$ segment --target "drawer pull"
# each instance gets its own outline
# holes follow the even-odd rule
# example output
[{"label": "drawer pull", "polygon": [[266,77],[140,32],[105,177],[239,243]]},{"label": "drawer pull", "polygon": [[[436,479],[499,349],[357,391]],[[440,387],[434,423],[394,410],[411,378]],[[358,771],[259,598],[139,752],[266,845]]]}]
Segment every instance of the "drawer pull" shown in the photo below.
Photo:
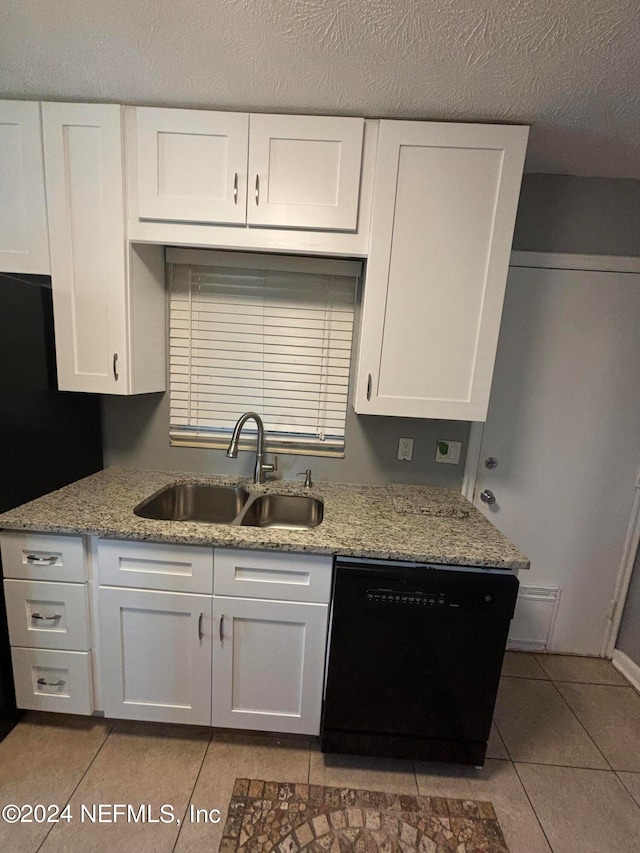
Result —
[{"label": "drawer pull", "polygon": [[220,618],[219,625],[219,637],[221,644],[223,641],[223,632],[224,618],[224,614],[222,614]]},{"label": "drawer pull", "polygon": [[255,201],[256,205],[259,205],[260,185],[259,178],[259,174],[256,174],[255,189]]},{"label": "drawer pull", "polygon": [[198,633],[199,641],[203,639],[202,623],[203,617],[203,613],[199,613],[198,626]]},{"label": "drawer pull", "polygon": [[39,678],[37,681],[38,684],[44,686],[56,687],[60,687],[64,685],[65,681],[61,679],[55,682],[50,682],[43,678]]},{"label": "drawer pull", "polygon": [[234,179],[233,192],[234,204],[238,205],[237,204],[238,200],[238,174],[236,171]]},{"label": "drawer pull", "polygon": [[31,614],[31,618],[35,620],[54,621],[62,618],[62,614],[42,615],[38,613]]},{"label": "drawer pull", "polygon": [[55,555],[45,556],[40,556],[33,554],[28,554],[25,560],[29,563],[39,565],[52,565],[57,562],[57,557]]}]

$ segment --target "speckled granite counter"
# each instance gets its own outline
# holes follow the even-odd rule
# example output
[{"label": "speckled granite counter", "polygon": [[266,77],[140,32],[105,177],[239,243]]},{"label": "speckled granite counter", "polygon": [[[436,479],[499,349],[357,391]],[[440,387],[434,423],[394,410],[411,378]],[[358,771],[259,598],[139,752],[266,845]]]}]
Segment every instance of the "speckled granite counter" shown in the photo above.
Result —
[{"label": "speckled granite counter", "polygon": [[[457,493],[436,487],[391,485],[369,486],[320,482],[306,491],[299,482],[275,481],[259,486],[237,478],[112,468],[98,473],[50,494],[0,515],[0,529],[16,529],[46,532],[82,534],[125,539],[163,541],[270,550],[302,551],[350,556],[519,569],[529,568],[528,559],[474,507]],[[245,527],[217,524],[148,520],[134,515],[133,508],[144,499],[176,482],[229,484],[241,482],[250,491],[312,495],[324,502],[324,520],[318,527],[308,530]]]}]

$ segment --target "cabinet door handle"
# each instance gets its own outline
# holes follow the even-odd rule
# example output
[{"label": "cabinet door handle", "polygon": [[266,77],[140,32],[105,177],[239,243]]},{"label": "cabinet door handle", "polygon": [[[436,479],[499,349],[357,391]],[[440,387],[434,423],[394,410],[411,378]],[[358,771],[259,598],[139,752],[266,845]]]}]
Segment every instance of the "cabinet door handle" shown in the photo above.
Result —
[{"label": "cabinet door handle", "polygon": [[223,632],[224,618],[224,614],[222,614],[220,618],[219,625],[219,637],[221,644],[223,641]]},{"label": "cabinet door handle", "polygon": [[32,613],[31,618],[35,620],[54,621],[62,618],[61,614],[43,615],[39,613]]},{"label": "cabinet door handle", "polygon": [[371,397],[372,382],[372,378],[371,374],[368,374],[366,397],[367,401],[370,401]]},{"label": "cabinet door handle", "polygon": [[255,201],[256,205],[259,205],[259,193],[260,189],[259,184],[259,176],[260,175],[256,174],[255,189]]},{"label": "cabinet door handle", "polygon": [[237,172],[235,173],[233,189],[234,204],[238,205],[237,204],[238,200],[238,174]]},{"label": "cabinet door handle", "polygon": [[26,561],[31,564],[42,565],[53,565],[57,561],[57,557],[55,555],[45,556],[39,556],[34,554],[30,554],[26,556]]},{"label": "cabinet door handle", "polygon": [[198,632],[199,640],[203,639],[202,623],[203,617],[203,613],[199,613],[198,626]]},{"label": "cabinet door handle", "polygon": [[65,681],[61,679],[55,682],[49,682],[44,678],[40,678],[36,681],[39,685],[55,687],[60,687],[64,685]]},{"label": "cabinet door handle", "polygon": [[118,371],[117,370],[118,354],[114,352],[113,361],[113,374],[115,381],[118,381],[119,377]]}]

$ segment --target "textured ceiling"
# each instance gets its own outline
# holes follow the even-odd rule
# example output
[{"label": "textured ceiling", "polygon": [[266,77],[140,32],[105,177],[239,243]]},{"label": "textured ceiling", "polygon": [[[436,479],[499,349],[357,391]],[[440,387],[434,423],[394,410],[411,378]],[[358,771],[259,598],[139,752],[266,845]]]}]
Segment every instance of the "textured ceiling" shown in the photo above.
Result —
[{"label": "textured ceiling", "polygon": [[640,178],[640,0],[319,0],[56,0],[2,0],[0,15],[0,97],[97,101],[281,112],[299,112],[455,120],[510,121],[532,123],[527,171]]}]

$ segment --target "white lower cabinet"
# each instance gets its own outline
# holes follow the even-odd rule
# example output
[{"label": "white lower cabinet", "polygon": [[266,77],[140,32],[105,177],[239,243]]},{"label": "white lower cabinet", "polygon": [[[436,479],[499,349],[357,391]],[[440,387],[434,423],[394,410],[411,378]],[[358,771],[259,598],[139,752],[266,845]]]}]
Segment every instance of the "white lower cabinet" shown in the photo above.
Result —
[{"label": "white lower cabinet", "polygon": [[328,605],[215,596],[214,603],[213,704],[213,725],[217,726],[315,735],[319,734],[327,627]]},{"label": "white lower cabinet", "polygon": [[84,542],[81,537],[22,532],[3,532],[1,542],[5,592],[17,702],[20,708],[81,714],[102,710],[107,717],[316,735],[320,726],[333,557],[324,555],[115,540]]},{"label": "white lower cabinet", "polygon": [[6,530],[0,537],[5,596],[17,707],[26,709],[90,715],[95,709],[91,657],[92,641],[88,582],[89,573],[82,537]]},{"label": "white lower cabinet", "polygon": [[90,652],[64,651],[45,649],[12,647],[11,651],[16,698],[18,708],[88,715],[94,711],[93,701]]},{"label": "white lower cabinet", "polygon": [[[101,680],[105,714],[111,717],[318,735],[321,714],[332,556],[170,544],[102,540],[98,543]],[[115,585],[129,580],[158,588],[136,589]]]},{"label": "white lower cabinet", "polygon": [[212,597],[208,595],[100,587],[100,621],[102,641],[102,680],[105,715],[120,718],[211,725],[211,635]]}]

